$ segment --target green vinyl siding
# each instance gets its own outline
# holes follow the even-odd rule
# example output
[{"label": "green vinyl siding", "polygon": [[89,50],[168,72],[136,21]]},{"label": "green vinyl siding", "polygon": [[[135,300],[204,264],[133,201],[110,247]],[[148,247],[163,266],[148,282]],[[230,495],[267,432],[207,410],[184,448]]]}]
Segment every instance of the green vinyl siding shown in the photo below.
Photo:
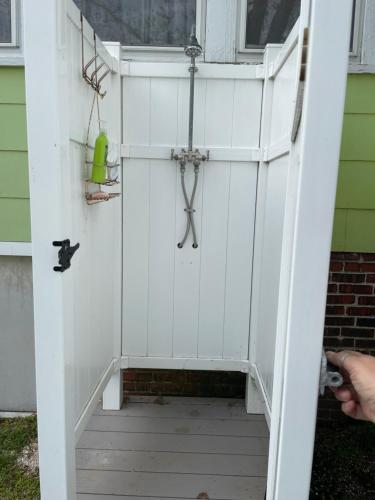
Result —
[{"label": "green vinyl siding", "polygon": [[332,245],[333,251],[362,252],[375,252],[375,74],[352,74],[348,76],[348,81],[340,160],[340,165],[336,201],[336,206]]},{"label": "green vinyl siding", "polygon": [[29,187],[28,176],[25,91],[24,69],[19,67],[0,67],[0,241],[7,241],[26,242],[31,241],[30,228]]}]

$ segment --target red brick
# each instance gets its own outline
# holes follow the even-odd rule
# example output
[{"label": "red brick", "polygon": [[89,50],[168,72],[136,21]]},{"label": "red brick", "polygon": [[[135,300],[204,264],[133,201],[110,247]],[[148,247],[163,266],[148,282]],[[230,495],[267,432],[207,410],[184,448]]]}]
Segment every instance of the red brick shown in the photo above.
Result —
[{"label": "red brick", "polygon": [[360,254],[356,253],[346,253],[336,252],[332,252],[331,255],[331,260],[340,260],[344,261],[351,260],[359,260],[360,258]]},{"label": "red brick", "polygon": [[375,272],[375,263],[364,263],[360,264],[360,270],[363,272]]},{"label": "red brick", "polygon": [[375,262],[375,253],[364,253],[366,254],[362,254],[362,257],[364,261],[370,261]]},{"label": "red brick", "polygon": [[361,264],[360,264],[357,262],[346,262],[345,265],[345,272],[359,272],[361,269]]},{"label": "red brick", "polygon": [[343,270],[344,264],[343,262],[333,261],[331,261],[330,264],[330,271],[335,272],[339,272]]},{"label": "red brick", "polygon": [[339,337],[333,338],[327,337],[329,338],[325,338],[324,345],[326,349],[334,348],[341,349],[349,347],[354,347],[354,339],[350,338],[343,338]]},{"label": "red brick", "polygon": [[375,327],[375,318],[363,317],[365,318],[357,318],[356,322],[357,324],[357,326],[364,327]]},{"label": "red brick", "polygon": [[349,307],[347,310],[347,314],[350,316],[375,316],[375,308],[365,307]]},{"label": "red brick", "polygon": [[330,316],[334,315],[343,316],[345,312],[345,308],[342,306],[327,306],[326,309],[326,314]]},{"label": "red brick", "polygon": [[128,392],[132,391],[131,392],[135,391],[136,387],[136,383],[134,382],[125,382],[125,391],[130,391]]},{"label": "red brick", "polygon": [[340,293],[361,294],[367,294],[371,295],[373,292],[373,287],[370,285],[358,285],[347,284],[343,285],[339,285],[339,291]]},{"label": "red brick", "polygon": [[324,336],[328,337],[332,337],[339,336],[340,332],[341,331],[339,327],[326,327],[324,330]]},{"label": "red brick", "polygon": [[374,349],[375,346],[374,341],[375,340],[370,339],[366,340],[362,339],[356,339],[355,341],[355,345],[357,348],[366,349]]},{"label": "red brick", "polygon": [[375,305],[375,298],[374,296],[368,297],[370,296],[362,296],[358,298],[358,304],[361,305]]},{"label": "red brick", "polygon": [[[354,285],[350,284],[339,285],[339,292],[342,293],[350,293],[350,294],[354,293]],[[357,286],[359,286],[358,284]]]},{"label": "red brick", "polygon": [[124,380],[127,381],[134,381],[136,378],[136,373],[134,371],[130,371],[126,370],[124,373]]},{"label": "red brick", "polygon": [[366,282],[369,283],[375,283],[375,274],[368,274],[366,277]]},{"label": "red brick", "polygon": [[332,276],[331,281],[335,282],[344,283],[362,283],[365,281],[366,275],[364,274],[353,274],[347,273],[339,274],[333,273]]},{"label": "red brick", "polygon": [[337,285],[338,284],[329,284],[328,287],[327,292],[330,293],[336,293],[338,288]]},{"label": "red brick", "polygon": [[357,328],[343,327],[341,331],[341,335],[344,337],[352,337],[369,338],[373,338],[374,336],[374,329],[372,328]]},{"label": "red brick", "polygon": [[327,298],[327,304],[354,304],[355,302],[355,296],[353,295],[328,295]]},{"label": "red brick", "polygon": [[353,289],[353,293],[358,294],[372,294],[373,291],[373,287],[368,285],[354,285]]},{"label": "red brick", "polygon": [[328,326],[353,326],[354,324],[355,318],[346,316],[344,317],[339,317],[331,316],[325,318],[325,325]]}]

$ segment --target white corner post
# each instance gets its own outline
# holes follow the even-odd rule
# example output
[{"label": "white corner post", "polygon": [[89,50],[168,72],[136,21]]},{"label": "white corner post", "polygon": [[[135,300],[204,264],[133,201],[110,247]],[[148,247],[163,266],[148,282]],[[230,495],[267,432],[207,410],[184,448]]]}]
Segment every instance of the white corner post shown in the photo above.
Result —
[{"label": "white corner post", "polygon": [[71,328],[69,311],[71,298],[65,291],[71,287],[72,274],[62,275],[51,270],[56,263],[56,252],[52,246],[52,241],[62,236],[65,206],[62,185],[62,173],[66,171],[67,163],[69,117],[64,108],[69,100],[69,75],[66,63],[67,53],[66,41],[65,2],[46,0],[38,0],[24,3],[24,26],[27,114],[32,240],[34,310],[39,459],[41,494],[42,500],[75,500],[76,494],[74,425],[74,375],[72,368],[74,356],[74,348],[70,334]]},{"label": "white corner post", "polygon": [[245,405],[247,413],[252,414],[258,414],[265,415],[265,402],[262,394],[256,384],[254,375],[252,373],[248,373],[246,379]]},{"label": "white corner post", "polygon": [[123,402],[123,373],[120,368],[120,366],[117,366],[106,387],[103,393],[102,404],[103,410],[120,410],[122,406]]}]

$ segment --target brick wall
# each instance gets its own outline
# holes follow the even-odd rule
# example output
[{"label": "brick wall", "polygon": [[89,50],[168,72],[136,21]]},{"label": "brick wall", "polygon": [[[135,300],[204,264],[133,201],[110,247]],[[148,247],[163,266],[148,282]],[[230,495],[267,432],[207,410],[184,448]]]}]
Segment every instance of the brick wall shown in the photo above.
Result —
[{"label": "brick wall", "polygon": [[125,397],[132,394],[145,395],[191,396],[212,397],[226,397],[239,398],[244,397],[246,380],[246,375],[239,372],[224,372],[185,370],[161,370],[129,369],[124,372],[124,382]]},{"label": "brick wall", "polygon": [[[332,252],[331,257],[324,338],[324,348],[331,350],[352,349],[375,355],[375,254],[361,253],[340,253]],[[133,394],[154,394],[215,397],[244,397],[246,376],[242,373],[199,371],[159,370],[133,370],[124,373],[126,395]],[[338,403],[327,390],[325,396],[319,400],[318,417],[323,420],[342,417]],[[305,288],[308,294],[308,284]]]},{"label": "brick wall", "polygon": [[[337,350],[348,349],[357,350],[369,354],[375,355],[375,254],[361,253],[340,253],[332,252],[331,258],[327,300],[324,340],[325,350]],[[327,390],[324,398],[320,398],[318,416],[322,420],[343,418],[340,409],[340,405]]]}]

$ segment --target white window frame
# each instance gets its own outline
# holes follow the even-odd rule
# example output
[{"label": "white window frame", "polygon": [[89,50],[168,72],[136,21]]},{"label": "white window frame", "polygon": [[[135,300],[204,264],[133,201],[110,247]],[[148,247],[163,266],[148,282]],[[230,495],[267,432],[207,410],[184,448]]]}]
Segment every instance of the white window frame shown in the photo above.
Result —
[{"label": "white window frame", "polygon": [[[122,59],[128,60],[131,59],[135,59],[139,61],[146,60],[173,61],[185,59],[184,49],[183,47],[163,46],[148,46],[142,45],[138,46],[130,45],[121,45],[122,53]],[[206,0],[196,0],[196,31],[198,40],[201,46],[204,48],[205,42],[205,26],[206,4]]]},{"label": "white window frame", "polygon": [[11,41],[9,42],[1,42],[0,40],[0,48],[8,48],[17,47],[18,45],[18,10],[19,12],[18,0],[11,0]]}]

